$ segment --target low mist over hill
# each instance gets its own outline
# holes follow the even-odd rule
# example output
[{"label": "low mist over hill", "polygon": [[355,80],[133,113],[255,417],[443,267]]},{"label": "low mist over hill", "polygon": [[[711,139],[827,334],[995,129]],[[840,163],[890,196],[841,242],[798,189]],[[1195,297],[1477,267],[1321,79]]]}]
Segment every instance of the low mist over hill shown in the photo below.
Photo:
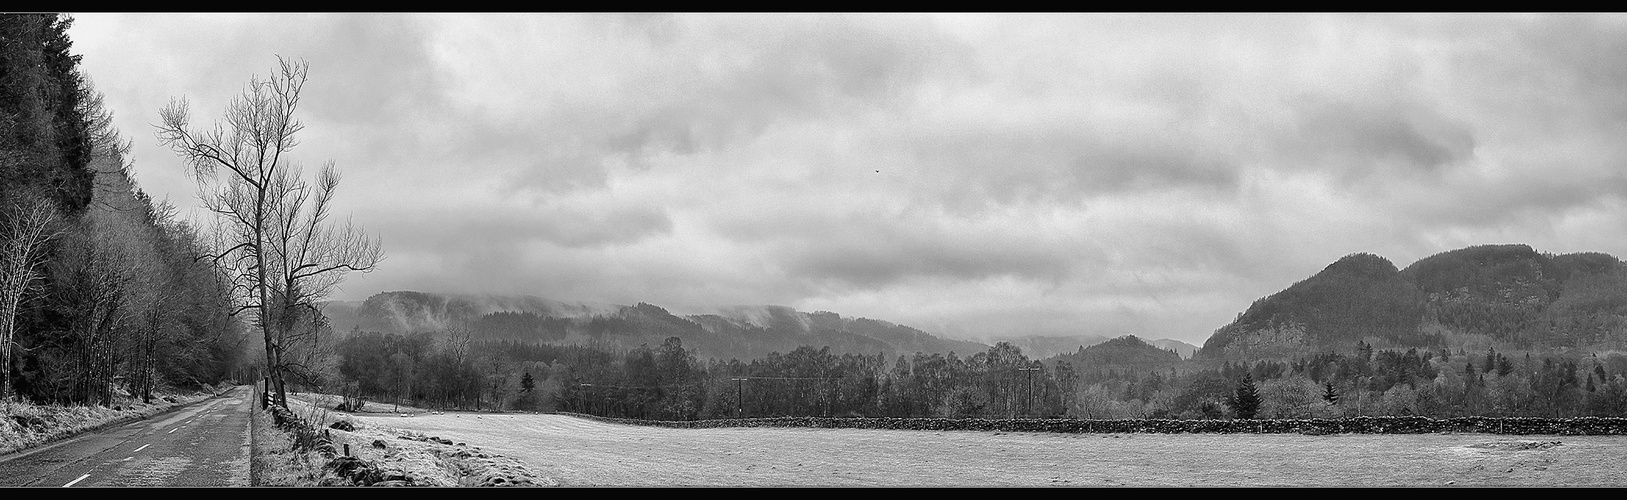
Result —
[{"label": "low mist over hill", "polygon": [[1619,348],[1627,343],[1627,266],[1615,257],[1602,253],[1542,254],[1526,245],[1482,245],[1446,252],[1422,259],[1400,271],[1385,258],[1369,254],[1352,254],[1333,263],[1315,275],[1258,301],[1208,339],[1198,356],[1209,360],[1287,356],[1315,350],[1351,350],[1360,341],[1382,345],[1413,346],[1453,345],[1471,341],[1496,341],[1537,348],[1562,347]]},{"label": "low mist over hill", "polygon": [[[1603,253],[1543,254],[1526,245],[1482,245],[1437,254],[1400,269],[1384,257],[1362,253],[1345,256],[1308,278],[1254,303],[1229,324],[1221,327],[1200,348],[1170,339],[1136,341],[1162,352],[1200,359],[1250,359],[1299,356],[1317,351],[1353,351],[1359,341],[1379,346],[1416,347],[1456,346],[1496,342],[1535,348],[1627,348],[1627,263]],[[750,359],[807,345],[855,354],[974,353],[988,349],[988,344],[943,338],[906,326],[874,319],[845,317],[830,311],[804,312],[781,306],[732,306],[679,315],[652,304],[623,305],[559,301],[527,296],[458,295],[402,291],[377,294],[363,302],[329,302],[323,307],[336,331],[441,332],[454,327],[468,328],[479,338],[601,345],[629,348],[677,336],[705,357]],[[1109,340],[1098,336],[1031,336],[1004,339],[1035,359],[1074,354]]]},{"label": "low mist over hill", "polygon": [[526,296],[462,295],[401,291],[376,294],[362,302],[327,302],[322,309],[337,332],[360,330],[392,333],[443,332],[455,328],[467,329],[480,339],[536,341],[630,348],[643,344],[658,345],[667,337],[677,337],[703,357],[752,359],[774,352],[788,352],[800,346],[830,347],[832,353],[876,354],[949,353],[969,354],[986,350],[990,347],[980,343],[941,338],[907,326],[866,318],[846,318],[832,311],[804,312],[781,306],[731,306],[702,314],[676,315],[656,305],[641,303],[631,306],[594,303],[573,303]]}]

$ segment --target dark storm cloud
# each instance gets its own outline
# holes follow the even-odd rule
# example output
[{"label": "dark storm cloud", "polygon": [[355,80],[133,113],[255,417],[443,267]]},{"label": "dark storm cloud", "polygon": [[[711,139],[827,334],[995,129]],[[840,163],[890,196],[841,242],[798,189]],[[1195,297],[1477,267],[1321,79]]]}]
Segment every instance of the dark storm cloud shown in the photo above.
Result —
[{"label": "dark storm cloud", "polygon": [[1347,177],[1364,177],[1368,175],[1407,175],[1413,171],[1434,172],[1454,164],[1460,164],[1472,157],[1475,140],[1466,123],[1433,112],[1424,106],[1391,107],[1379,103],[1317,102],[1297,107],[1297,132],[1283,148],[1289,154],[1288,159],[1303,162],[1305,167],[1332,169]]}]

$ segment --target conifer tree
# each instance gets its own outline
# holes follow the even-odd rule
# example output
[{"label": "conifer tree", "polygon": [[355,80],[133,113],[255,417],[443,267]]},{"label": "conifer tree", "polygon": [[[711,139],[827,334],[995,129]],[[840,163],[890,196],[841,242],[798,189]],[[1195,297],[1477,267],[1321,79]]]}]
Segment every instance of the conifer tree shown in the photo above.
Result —
[{"label": "conifer tree", "polygon": [[1237,387],[1227,399],[1228,404],[1240,419],[1251,419],[1255,417],[1261,404],[1261,398],[1251,376],[1246,371]]},{"label": "conifer tree", "polygon": [[1339,397],[1332,382],[1330,381],[1324,383],[1324,393],[1322,397],[1329,405],[1333,405],[1337,404]]}]

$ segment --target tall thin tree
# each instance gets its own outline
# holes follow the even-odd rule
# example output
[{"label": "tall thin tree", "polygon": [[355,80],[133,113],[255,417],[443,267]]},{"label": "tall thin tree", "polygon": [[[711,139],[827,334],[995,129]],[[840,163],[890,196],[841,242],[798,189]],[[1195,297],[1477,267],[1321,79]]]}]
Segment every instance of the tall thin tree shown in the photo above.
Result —
[{"label": "tall thin tree", "polygon": [[191,130],[189,104],[183,97],[162,110],[157,136],[187,162],[190,174],[198,181],[204,206],[219,216],[221,243],[207,258],[233,273],[233,290],[240,293],[238,312],[253,310],[264,343],[266,371],[275,392],[275,404],[286,405],[286,377],[290,368],[282,359],[297,325],[321,323],[314,302],[329,293],[348,271],[370,272],[382,258],[377,241],[369,241],[361,231],[348,224],[337,232],[327,223],[329,204],[339,177],[331,162],[321,170],[314,192],[285,157],[298,143],[294,136],[305,127],[294,117],[308,73],[308,63],[279,58],[279,71],[268,78],[253,77],[244,92],[228,105],[224,121],[207,130]]},{"label": "tall thin tree", "polygon": [[34,291],[40,274],[37,270],[44,245],[61,234],[55,209],[48,200],[36,199],[13,206],[1,229],[0,239],[0,400],[12,398],[10,371],[16,324],[16,314],[29,292]]}]

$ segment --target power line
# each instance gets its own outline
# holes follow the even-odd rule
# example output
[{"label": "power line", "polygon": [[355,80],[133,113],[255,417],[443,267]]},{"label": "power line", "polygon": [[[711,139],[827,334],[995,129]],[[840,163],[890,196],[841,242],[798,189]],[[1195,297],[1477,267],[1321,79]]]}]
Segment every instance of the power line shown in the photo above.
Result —
[{"label": "power line", "polygon": [[1027,403],[1025,406],[1025,413],[1032,413],[1033,389],[1032,378],[1033,372],[1043,370],[1043,366],[1031,366],[1029,367],[1019,367],[1015,369],[1018,371],[1027,373],[1028,398]]}]

